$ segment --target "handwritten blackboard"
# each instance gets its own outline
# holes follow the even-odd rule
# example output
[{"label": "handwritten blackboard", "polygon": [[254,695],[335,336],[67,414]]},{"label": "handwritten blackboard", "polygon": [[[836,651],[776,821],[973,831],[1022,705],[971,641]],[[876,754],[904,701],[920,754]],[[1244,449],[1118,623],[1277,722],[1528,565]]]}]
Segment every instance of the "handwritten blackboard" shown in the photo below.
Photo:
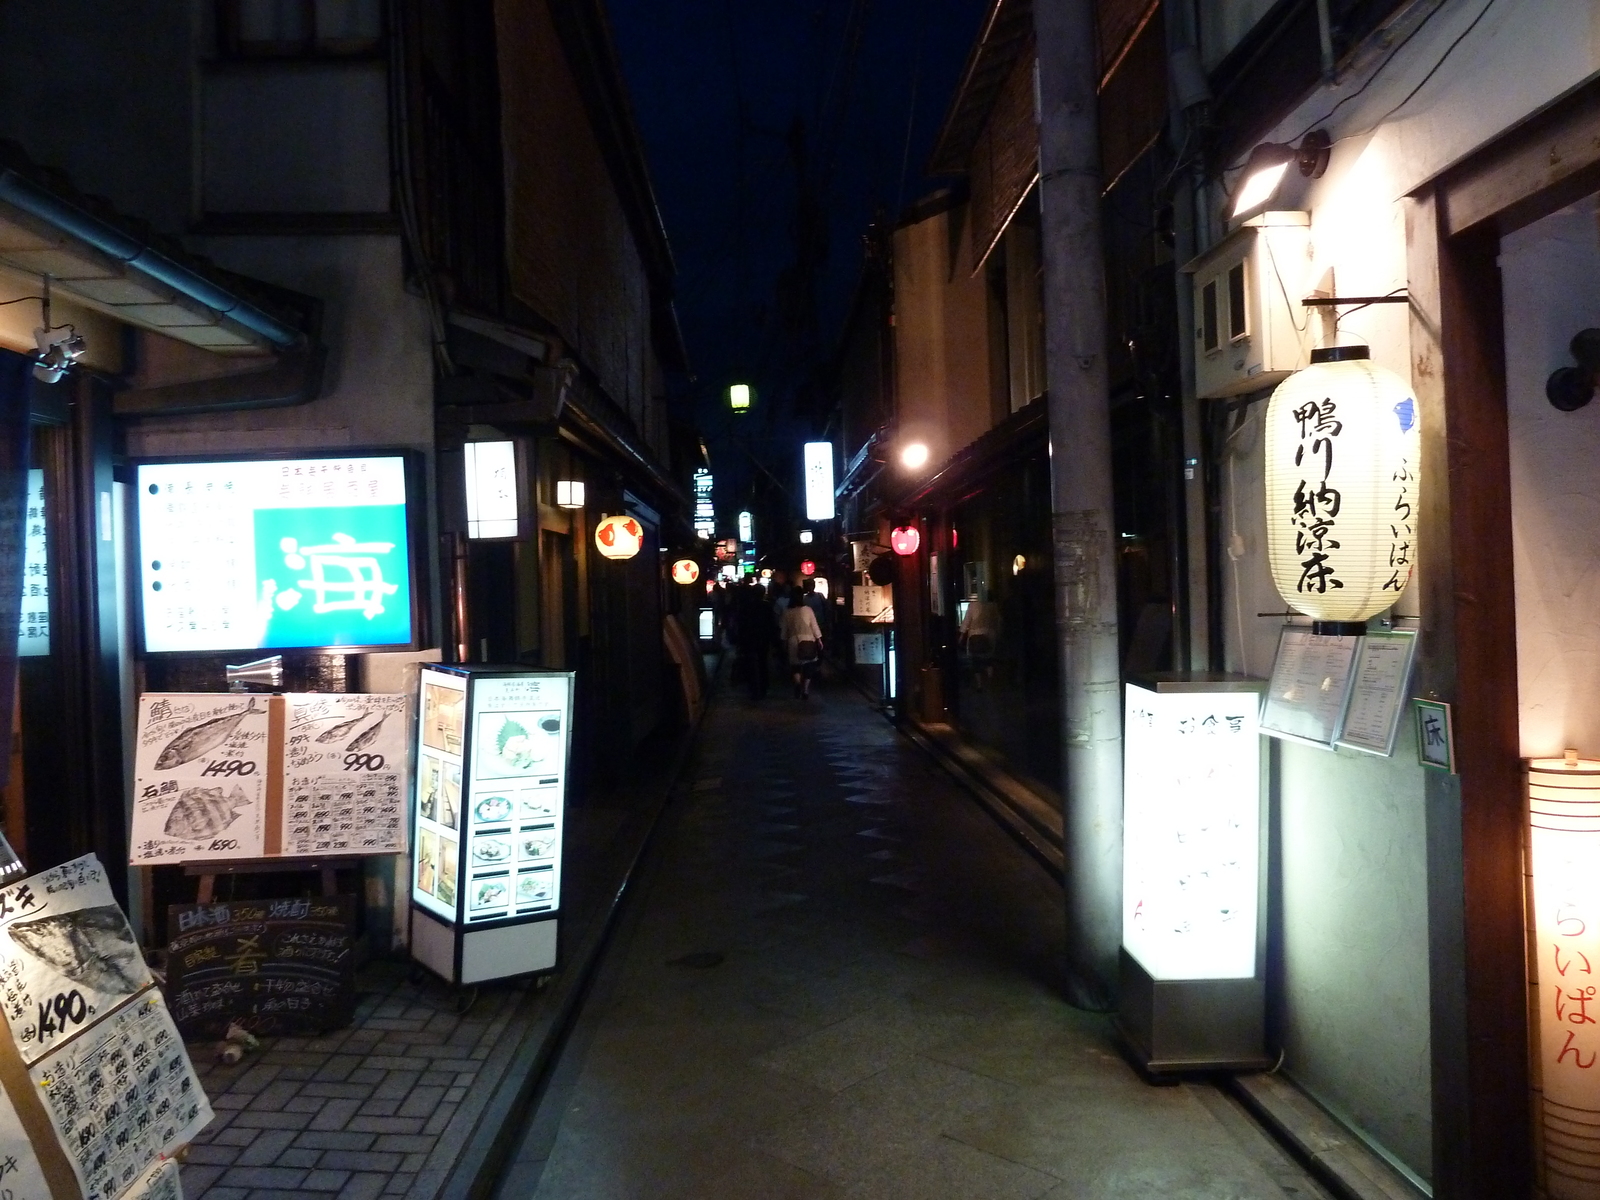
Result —
[{"label": "handwritten blackboard", "polygon": [[168,993],[173,1016],[186,1038],[220,1037],[231,1020],[258,1034],[317,1034],[350,1024],[354,1006],[353,897],[234,901],[195,905],[176,905],[169,908]]}]

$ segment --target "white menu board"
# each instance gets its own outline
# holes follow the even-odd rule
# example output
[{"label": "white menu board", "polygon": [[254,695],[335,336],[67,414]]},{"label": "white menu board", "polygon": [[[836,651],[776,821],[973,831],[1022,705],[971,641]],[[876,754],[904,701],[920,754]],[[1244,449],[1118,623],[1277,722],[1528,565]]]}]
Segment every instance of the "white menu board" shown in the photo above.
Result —
[{"label": "white menu board", "polygon": [[1351,690],[1337,744],[1342,747],[1382,756],[1391,756],[1405,703],[1417,638],[1415,631],[1370,632],[1361,639],[1362,645],[1356,659]]},{"label": "white menu board", "polygon": [[151,988],[34,1065],[28,1073],[40,1092],[87,1200],[112,1200],[145,1180],[153,1161],[193,1139],[214,1116],[158,988]]},{"label": "white menu board", "polygon": [[454,922],[458,896],[459,840],[461,836],[462,779],[466,724],[466,678],[425,667],[420,672],[420,709],[418,725],[415,796],[415,843],[412,861],[412,897],[421,907]]},{"label": "white menu board", "polygon": [[465,916],[468,923],[554,911],[559,902],[562,830],[571,711],[570,679],[564,675],[528,676],[479,676],[475,681],[472,700],[473,760],[466,803],[467,869]]},{"label": "white menu board", "polygon": [[409,697],[389,694],[320,693],[286,695],[288,709],[284,763],[281,854],[294,856],[347,853],[369,854],[398,853],[405,851],[407,818],[405,788],[409,735]]},{"label": "white menu board", "polygon": [[1354,660],[1361,637],[1317,635],[1303,626],[1285,626],[1260,717],[1261,733],[1331,748],[1338,733],[1350,687]]},{"label": "white menu board", "polygon": [[269,772],[269,698],[228,693],[146,694],[139,699],[130,859],[133,864],[258,857],[264,854],[266,794]]},{"label": "white menu board", "polygon": [[24,1062],[33,1063],[52,1047],[154,982],[126,918],[113,898],[103,866],[90,854],[0,890],[0,998],[11,1035]]},{"label": "white menu board", "polygon": [[50,630],[48,548],[44,504],[44,482],[42,469],[30,469],[28,473],[23,575],[17,653],[21,657],[44,656],[50,653]]},{"label": "white menu board", "polygon": [[1129,683],[1125,691],[1125,733],[1123,945],[1155,980],[1248,979],[1256,974],[1260,817],[1260,744],[1257,719],[1259,701],[1256,691],[1157,691]]}]

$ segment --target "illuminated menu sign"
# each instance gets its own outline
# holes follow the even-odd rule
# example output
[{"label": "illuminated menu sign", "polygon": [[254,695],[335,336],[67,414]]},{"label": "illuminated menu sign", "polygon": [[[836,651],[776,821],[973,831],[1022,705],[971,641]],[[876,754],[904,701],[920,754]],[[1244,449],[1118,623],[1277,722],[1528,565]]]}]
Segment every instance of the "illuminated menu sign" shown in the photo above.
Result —
[{"label": "illuminated menu sign", "polygon": [[50,653],[49,585],[43,473],[42,469],[31,469],[28,474],[23,578],[17,652],[19,656],[44,656]]},{"label": "illuminated menu sign", "polygon": [[352,456],[309,459],[139,465],[137,484],[141,598],[145,647],[148,652],[197,652],[331,646],[400,646],[412,643],[412,605],[404,460],[398,456]]},{"label": "illuminated menu sign", "polygon": [[713,475],[703,467],[695,471],[693,478],[693,486],[695,502],[694,519],[695,530],[698,537],[709,540],[715,536],[715,515],[712,495],[713,491]]},{"label": "illuminated menu sign", "polygon": [[1256,972],[1260,801],[1260,742],[1257,721],[1259,698],[1254,691],[1159,691],[1131,684],[1126,687],[1125,730],[1123,946],[1156,981],[1252,978]]}]

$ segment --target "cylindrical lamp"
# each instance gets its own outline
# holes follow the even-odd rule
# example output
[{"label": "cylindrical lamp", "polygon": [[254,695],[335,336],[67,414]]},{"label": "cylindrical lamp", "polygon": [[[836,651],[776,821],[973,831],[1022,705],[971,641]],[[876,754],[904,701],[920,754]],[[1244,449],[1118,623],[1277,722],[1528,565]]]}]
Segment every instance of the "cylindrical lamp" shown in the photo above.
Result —
[{"label": "cylindrical lamp", "polygon": [[1362,633],[1368,618],[1391,607],[1409,582],[1417,553],[1420,439],[1418,406],[1407,382],[1372,362],[1366,346],[1341,346],[1312,351],[1312,365],[1285,380],[1273,393],[1266,415],[1265,480],[1269,561],[1275,586],[1290,607],[1314,618],[1323,633]]},{"label": "cylindrical lamp", "polygon": [[1574,749],[1563,758],[1530,759],[1527,763],[1530,825],[1529,865],[1532,876],[1533,935],[1537,946],[1537,1077],[1542,1077],[1539,1119],[1542,1123],[1547,1193],[1551,1200],[1592,1200],[1600,1195],[1600,761],[1580,758]]}]

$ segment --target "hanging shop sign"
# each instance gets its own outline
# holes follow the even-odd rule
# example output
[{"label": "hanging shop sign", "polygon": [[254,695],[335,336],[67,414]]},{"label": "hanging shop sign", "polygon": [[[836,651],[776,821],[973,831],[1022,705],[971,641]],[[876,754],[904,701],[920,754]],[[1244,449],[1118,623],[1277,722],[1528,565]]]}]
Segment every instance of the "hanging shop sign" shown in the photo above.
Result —
[{"label": "hanging shop sign", "polygon": [[834,462],[833,446],[831,442],[806,442],[803,449],[806,517],[807,521],[830,520],[835,516]]},{"label": "hanging shop sign", "polygon": [[515,539],[521,530],[516,442],[509,440],[464,443],[463,449],[463,470],[468,537],[472,539]]},{"label": "hanging shop sign", "polygon": [[1416,558],[1420,441],[1418,405],[1408,384],[1397,375],[1373,364],[1365,346],[1341,346],[1312,351],[1312,365],[1287,379],[1274,391],[1266,415],[1265,472],[1269,562],[1276,588],[1290,607],[1323,622],[1362,622],[1392,606],[1408,584]]},{"label": "hanging shop sign", "polygon": [[49,578],[43,472],[41,468],[28,471],[23,576],[18,631],[17,653],[19,657],[45,656],[50,652]]},{"label": "hanging shop sign", "polygon": [[909,556],[915,554],[919,548],[921,543],[920,533],[915,526],[902,526],[892,530],[890,537],[890,545],[895,554],[902,556]]},{"label": "hanging shop sign", "polygon": [[409,697],[389,694],[323,693],[272,695],[148,693],[139,697],[130,862],[139,865],[336,854],[397,854],[406,850],[407,752]]},{"label": "hanging shop sign", "polygon": [[753,514],[748,511],[741,511],[737,517],[738,541],[748,544],[753,542]]},{"label": "hanging shop sign", "polygon": [[673,563],[671,570],[671,576],[674,582],[683,585],[689,585],[694,583],[700,578],[700,569],[698,563],[691,559],[680,559]]},{"label": "hanging shop sign", "polygon": [[595,536],[596,547],[603,557],[614,560],[625,560],[634,558],[642,548],[644,539],[642,525],[633,517],[625,514],[605,517],[597,524]]},{"label": "hanging shop sign", "polygon": [[715,536],[715,513],[713,499],[713,477],[709,470],[702,468],[696,468],[692,481],[695,505],[694,510],[694,527],[698,537],[709,540]]}]

